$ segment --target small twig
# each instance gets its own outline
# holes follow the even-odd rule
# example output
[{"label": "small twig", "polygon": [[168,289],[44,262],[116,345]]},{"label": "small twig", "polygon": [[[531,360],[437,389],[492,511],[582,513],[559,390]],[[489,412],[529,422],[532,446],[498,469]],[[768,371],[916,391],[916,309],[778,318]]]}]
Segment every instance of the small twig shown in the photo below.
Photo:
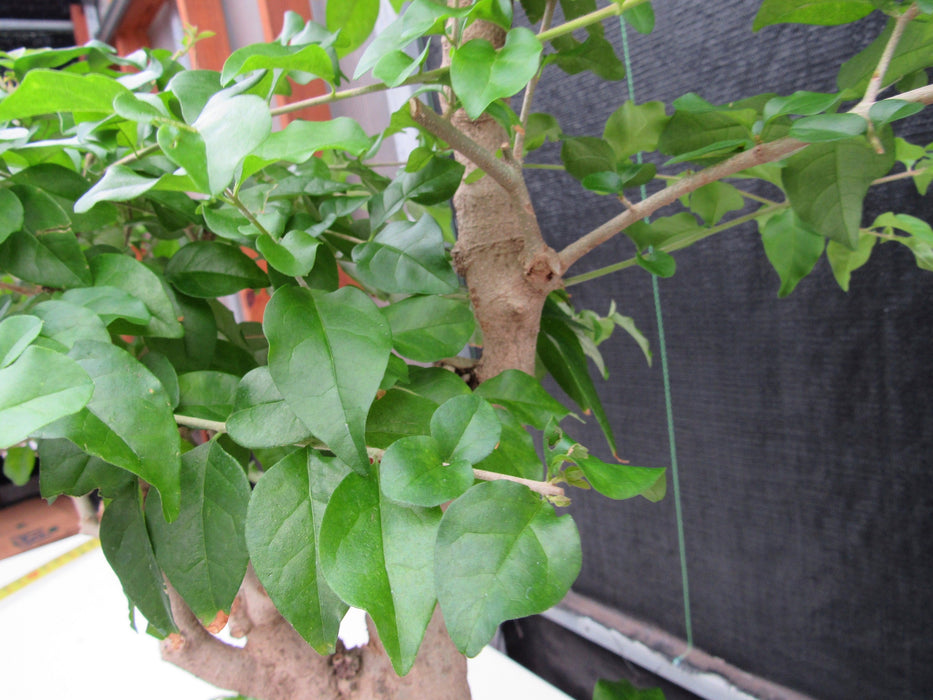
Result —
[{"label": "small twig", "polygon": [[925,172],[925,169],[910,169],[903,172],[882,177],[875,180],[870,184],[877,185],[901,180],[913,177]]},{"label": "small twig", "polygon": [[485,172],[507,191],[514,196],[521,196],[524,188],[520,174],[469,137],[416,98],[412,98],[409,103],[412,118],[428,131],[445,142]]},{"label": "small twig", "polygon": [[175,414],[174,419],[177,424],[192,428],[212,431],[222,433],[226,433],[226,424],[222,422],[205,419],[177,414]]},{"label": "small twig", "polygon": [[125,165],[140,159],[160,149],[159,143],[154,143],[140,150],[127,155],[111,164],[110,168],[115,165]]},{"label": "small twig", "polygon": [[228,199],[228,203],[236,207],[259,232],[274,238],[252,213],[233,191],[229,187],[224,191]]},{"label": "small twig", "polygon": [[[534,92],[542,74],[543,66],[541,66],[526,86],[519,118],[520,122],[520,127],[516,129],[516,137],[513,152],[514,160],[521,163],[524,157],[524,145]],[[550,28],[556,6],[558,0],[548,0],[541,21],[539,34],[545,32]]]},{"label": "small twig", "polygon": [[866,113],[875,102],[882,87],[884,78],[893,57],[894,53],[907,25],[919,14],[919,7],[913,3],[903,14],[898,17],[891,34],[877,65],[867,86],[865,95],[853,111],[864,109]]},{"label": "small twig", "polygon": [[474,476],[478,479],[487,481],[504,480],[510,481],[524,485],[533,491],[542,495],[549,496],[565,496],[564,489],[551,483],[531,480],[513,476],[474,468],[473,470]]},{"label": "small twig", "polygon": [[0,289],[20,294],[26,296],[33,296],[37,294],[41,291],[39,288],[31,288],[0,281]]}]

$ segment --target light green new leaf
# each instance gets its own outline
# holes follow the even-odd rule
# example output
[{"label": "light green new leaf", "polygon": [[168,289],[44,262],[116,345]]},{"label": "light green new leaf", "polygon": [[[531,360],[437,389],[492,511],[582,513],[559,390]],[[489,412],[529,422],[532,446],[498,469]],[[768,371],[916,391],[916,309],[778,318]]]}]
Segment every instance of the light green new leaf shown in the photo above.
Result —
[{"label": "light green new leaf", "polygon": [[352,155],[359,156],[366,152],[373,143],[356,121],[348,117],[339,117],[329,121],[313,122],[298,120],[291,122],[286,128],[272,133],[245,159],[243,167],[243,178],[250,176],[267,165],[280,161],[303,163],[319,151],[333,149],[346,151]]},{"label": "light green new leaf", "polygon": [[412,57],[402,51],[394,51],[382,57],[373,68],[373,76],[390,87],[396,87],[400,85],[418,70],[428,56],[430,44],[426,42],[423,50],[418,56]]},{"label": "light green new leaf", "polygon": [[788,159],[786,166],[782,171],[782,183],[794,210],[802,222],[818,233],[853,249],[857,244],[862,215],[862,202],[869,187],[874,180],[886,174],[894,164],[894,146],[889,126],[881,132],[885,153],[879,154],[863,139],[859,138],[843,141],[815,144]]},{"label": "light green new leaf", "polygon": [[571,412],[549,394],[535,378],[519,370],[507,370],[481,383],[474,393],[493,404],[501,405],[523,424],[542,430],[552,418],[559,422]]},{"label": "light green new leaf", "polygon": [[309,44],[289,46],[277,42],[252,44],[236,50],[225,61],[220,80],[225,86],[237,76],[256,70],[269,70],[298,71],[319,77],[330,83],[334,81],[333,63],[326,50],[317,44]]},{"label": "light green new leaf", "polygon": [[451,299],[438,296],[414,296],[388,306],[383,309],[392,332],[393,346],[399,354],[419,362],[432,362],[456,355],[464,348],[475,330],[475,318],[466,300]]},{"label": "light green new leaf", "polygon": [[126,88],[107,76],[96,74],[81,75],[73,72],[43,69],[37,69],[27,73],[21,84],[0,103],[0,122],[47,114],[66,112],[83,114],[85,120],[96,120],[113,113],[113,101],[118,95],[130,93]]},{"label": "light green new leaf", "polygon": [[92,380],[80,365],[71,358],[44,347],[31,346],[23,350],[19,357],[8,366],[0,369],[0,448],[12,446],[24,440],[41,428],[63,417],[81,410],[91,398],[94,388]]},{"label": "light green new leaf", "polygon": [[656,149],[662,132],[670,118],[665,113],[665,105],[661,102],[649,102],[639,105],[627,100],[623,105],[613,112],[606,122],[603,133],[603,139],[611,145],[617,160],[622,160],[641,152],[649,152]]},{"label": "light green new leaf", "polygon": [[30,479],[36,462],[36,455],[32,448],[25,446],[20,447],[11,447],[6,450],[6,454],[3,463],[3,475],[11,481],[15,486],[25,486]]},{"label": "light green new leaf", "polygon": [[855,250],[831,240],[826,247],[826,254],[832,270],[834,277],[842,290],[848,292],[851,274],[867,262],[878,239],[875,235],[860,235],[858,244]]},{"label": "light green new leaf", "polygon": [[15,315],[0,321],[0,370],[16,360],[40,333],[42,329],[42,320],[32,315]]},{"label": "light green new leaf", "polygon": [[506,481],[494,481],[476,485],[447,508],[437,534],[435,564],[437,594],[448,632],[458,649],[468,656],[475,656],[491,639],[499,624],[507,620],[539,613],[559,603],[579,573],[581,558],[579,534],[571,517],[556,517],[552,507],[522,485]]},{"label": "light green new leaf", "polygon": [[434,567],[434,543],[441,516],[440,508],[428,509],[404,506],[382,497],[377,480],[350,473],[334,491],[324,514],[319,540],[321,566],[328,582],[344,601],[367,612],[376,624],[380,639],[397,673],[403,675],[410,670],[435,606]]},{"label": "light green new leaf", "polygon": [[104,325],[108,325],[113,321],[121,318],[133,324],[144,325],[151,320],[152,315],[143,302],[136,297],[116,287],[106,286],[97,286],[71,289],[62,294],[60,300],[92,310],[103,321]]},{"label": "light green new leaf", "polygon": [[102,552],[119,579],[127,599],[140,610],[150,624],[164,635],[176,631],[162,573],[155,557],[139,499],[138,487],[133,485],[122,492],[107,505],[100,524],[100,536]]},{"label": "light green new leaf", "polygon": [[777,295],[782,298],[788,296],[800,281],[809,274],[823,252],[825,245],[825,239],[802,224],[792,210],[786,210],[768,218],[761,227],[761,235],[766,255],[782,281]]},{"label": "light green new leaf", "polygon": [[379,11],[379,0],[328,0],[326,8],[326,26],[328,30],[335,33],[339,31],[338,37],[334,45],[339,57],[343,57],[363,44],[373,30]]},{"label": "light green new leaf", "polygon": [[221,95],[210,99],[193,124],[204,142],[211,195],[218,195],[229,184],[240,162],[267,138],[271,131],[272,122],[268,104],[261,98],[251,95],[239,95],[228,97]]},{"label": "light green new leaf", "polygon": [[268,448],[295,444],[309,440],[312,434],[290,408],[273,382],[268,367],[259,367],[249,372],[240,380],[234,396],[233,411],[226,421],[227,431],[231,438],[240,445],[252,449]]},{"label": "light green new leaf", "polygon": [[82,410],[51,425],[45,433],[45,437],[66,437],[86,452],[138,475],[160,491],[163,503],[163,512],[167,520],[174,520],[179,508],[180,440],[168,395],[159,380],[128,353],[112,345],[93,341],[77,341],[69,354],[87,373],[94,382],[93,396]]},{"label": "light green new leaf", "polygon": [[213,298],[235,293],[243,289],[266,287],[269,283],[268,277],[256,263],[238,248],[230,245],[215,241],[194,241],[186,244],[170,259],[165,269],[165,276],[169,283],[184,294],[198,298]]},{"label": "light green new leaf", "polygon": [[924,105],[920,103],[910,102],[893,98],[891,99],[883,100],[872,105],[869,111],[869,119],[877,125],[885,124],[905,118],[924,110]]},{"label": "light green new leaf", "polygon": [[353,260],[357,264],[356,275],[363,283],[390,293],[413,294],[447,294],[456,291],[459,285],[456,274],[446,256],[441,229],[432,217],[425,215],[416,222],[403,221],[390,223],[368,243],[355,247],[352,252]]},{"label": "light green new leaf", "polygon": [[575,457],[574,461],[583,471],[587,480],[596,491],[610,498],[618,500],[632,498],[640,495],[651,501],[660,501],[666,493],[665,469],[661,468],[643,467],[624,464],[610,464],[591,456],[583,458]]},{"label": "light green new leaf", "polygon": [[366,416],[384,374],[391,349],[391,337],[388,325],[378,308],[359,288],[345,287],[331,294],[297,287],[281,287],[274,294],[265,312],[263,328],[269,343],[269,368],[274,382],[290,407],[315,436],[322,440],[344,462],[361,473],[367,474],[370,468],[364,437]]},{"label": "light green new leaf", "polygon": [[260,478],[253,491],[246,519],[246,541],[257,576],[278,610],[319,654],[333,653],[340,623],[348,607],[334,592],[322,574],[318,542],[325,508],[334,490],[347,473],[347,467],[333,457],[325,456],[314,450],[302,449],[294,452],[277,463]]},{"label": "light green new leaf", "polygon": [[489,104],[497,99],[509,97],[517,93],[528,83],[538,70],[540,57],[543,47],[532,31],[519,26],[508,32],[504,46],[498,52],[488,40],[474,39],[451,51],[450,77],[452,86],[468,115],[477,120]]},{"label": "light green new leaf", "polygon": [[708,226],[712,226],[719,222],[727,213],[740,210],[744,207],[745,201],[739,190],[728,183],[717,181],[704,186],[691,193],[688,200],[690,209],[700,216]]},{"label": "light green new leaf", "polygon": [[246,571],[249,560],[244,531],[250,492],[249,482],[241,465],[221,447],[215,439],[184,454],[182,458],[180,511],[177,519],[171,524],[164,522],[158,493],[152,493],[146,498],[145,513],[157,562],[171,583],[198,618],[204,622],[210,622],[220,610],[229,611]]},{"label": "light green new leaf", "polygon": [[180,338],[185,332],[177,318],[174,306],[158,276],[143,264],[129,256],[115,253],[105,253],[93,257],[89,264],[96,287],[115,287],[142,301],[150,315],[150,319],[143,325],[129,327],[120,331],[149,336],[172,338]]},{"label": "light green new leaf", "polygon": [[443,29],[443,24],[438,21],[450,16],[462,16],[468,12],[469,8],[456,9],[447,7],[432,0],[414,0],[401,16],[376,35],[359,60],[354,76],[356,80],[370,69],[384,56],[394,51],[405,49],[411,42],[425,34],[439,24]]},{"label": "light green new leaf", "polygon": [[157,185],[160,180],[141,175],[122,165],[113,165],[106,170],[103,177],[75,203],[74,208],[77,213],[87,212],[99,201],[125,201],[133,199],[145,193]]},{"label": "light green new leaf", "polygon": [[764,0],[754,20],[753,28],[754,32],[766,26],[783,23],[797,23],[830,26],[852,22],[862,18],[874,11],[875,7],[871,0]]},{"label": "light green new leaf", "polygon": [[599,679],[594,687],[592,700],[666,700],[663,691],[658,688],[648,688],[644,689],[638,688],[624,678],[614,682],[603,679]]},{"label": "light green new leaf", "polygon": [[492,406],[482,398],[474,394],[454,397],[446,401],[435,411],[430,423],[431,435],[437,442],[446,460],[452,462],[463,460],[473,464],[488,456],[498,443],[501,429],[496,413]]},{"label": "light green new leaf", "polygon": [[392,500],[417,506],[428,507],[438,506],[458,497],[470,488],[475,481],[470,461],[450,457],[434,437],[423,435],[400,438],[386,449],[379,468],[382,493]]},{"label": "light green new leaf", "polygon": [[24,224],[24,210],[22,205],[14,193],[9,188],[0,189],[0,244],[13,233],[21,229]]}]

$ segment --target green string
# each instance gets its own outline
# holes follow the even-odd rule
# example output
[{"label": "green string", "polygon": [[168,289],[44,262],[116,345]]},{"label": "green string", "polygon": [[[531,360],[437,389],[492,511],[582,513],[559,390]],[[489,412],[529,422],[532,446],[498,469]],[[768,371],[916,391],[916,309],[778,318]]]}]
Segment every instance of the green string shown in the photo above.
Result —
[{"label": "green string", "polygon": [[[677,529],[682,585],[687,649],[673,661],[678,665],[693,647],[693,638],[688,576],[683,517],[673,415],[670,378],[659,288],[657,276],[652,274],[651,279],[658,331],[665,401]],[[630,101],[635,102],[635,92],[625,18],[620,16],[621,35],[629,96]],[[645,199],[647,195],[646,186],[640,185],[640,198]],[[642,155],[639,151],[636,155],[636,163],[642,165]]]}]

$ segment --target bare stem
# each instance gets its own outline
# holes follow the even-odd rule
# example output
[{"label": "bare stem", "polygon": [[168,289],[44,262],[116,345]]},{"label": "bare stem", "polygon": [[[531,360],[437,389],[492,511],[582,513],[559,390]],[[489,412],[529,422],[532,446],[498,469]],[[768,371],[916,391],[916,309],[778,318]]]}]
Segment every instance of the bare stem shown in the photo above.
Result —
[{"label": "bare stem", "polygon": [[174,419],[177,424],[192,428],[212,431],[222,433],[226,433],[226,424],[222,422],[205,419],[177,414],[175,414]]},{"label": "bare stem", "polygon": [[229,199],[229,203],[236,207],[259,232],[272,237],[270,233],[265,228],[233,191],[228,188],[225,193]]},{"label": "bare stem", "polygon": [[923,169],[910,169],[903,172],[890,175],[879,178],[873,181],[871,185],[877,185],[901,180],[917,176],[926,171]]},{"label": "bare stem", "polygon": [[548,482],[536,481],[499,473],[473,468],[474,476],[478,479],[487,481],[506,480],[525,485],[534,492],[547,496],[561,496],[565,495],[564,489]]},{"label": "bare stem", "polygon": [[488,151],[416,98],[412,98],[409,102],[412,118],[428,131],[448,144],[483,170],[508,192],[514,196],[521,196],[523,189],[521,177],[517,170],[511,167]]},{"label": "bare stem", "polygon": [[154,143],[138,151],[129,154],[111,164],[109,167],[120,165],[125,165],[140,159],[160,149],[159,143]]},{"label": "bare stem", "polygon": [[39,288],[32,288],[0,281],[0,289],[12,292],[26,296],[33,296],[40,292]]},{"label": "bare stem", "polygon": [[907,25],[920,13],[917,4],[912,4],[904,13],[897,18],[891,35],[879,60],[878,64],[869,81],[865,94],[856,109],[863,108],[867,111],[876,101],[878,95],[883,85],[883,80],[893,57],[894,53]]},{"label": "bare stem", "polygon": [[[534,93],[543,71],[543,66],[541,66],[526,86],[519,118],[521,127],[516,130],[516,137],[513,152],[514,161],[522,162],[526,132]],[[548,0],[541,21],[539,34],[543,33],[550,28],[556,6],[558,0]]]}]

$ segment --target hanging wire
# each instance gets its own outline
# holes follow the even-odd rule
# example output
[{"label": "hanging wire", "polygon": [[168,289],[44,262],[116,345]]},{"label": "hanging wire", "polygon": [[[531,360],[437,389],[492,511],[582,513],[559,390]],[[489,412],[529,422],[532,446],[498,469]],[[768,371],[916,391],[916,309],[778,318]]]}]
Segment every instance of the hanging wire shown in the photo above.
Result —
[{"label": "hanging wire", "polygon": [[[652,273],[651,278],[659,341],[659,347],[662,369],[672,478],[683,594],[684,618],[687,647],[684,652],[673,661],[675,665],[680,663],[693,647],[692,623],[687,562],[679,475],[671,393],[671,386],[658,278]],[[629,98],[634,104],[635,94],[633,74],[625,18],[620,16],[621,35]],[[645,199],[647,195],[646,187],[643,183],[640,187],[641,198]],[[638,165],[642,165],[642,155],[640,151],[635,157]]]}]

